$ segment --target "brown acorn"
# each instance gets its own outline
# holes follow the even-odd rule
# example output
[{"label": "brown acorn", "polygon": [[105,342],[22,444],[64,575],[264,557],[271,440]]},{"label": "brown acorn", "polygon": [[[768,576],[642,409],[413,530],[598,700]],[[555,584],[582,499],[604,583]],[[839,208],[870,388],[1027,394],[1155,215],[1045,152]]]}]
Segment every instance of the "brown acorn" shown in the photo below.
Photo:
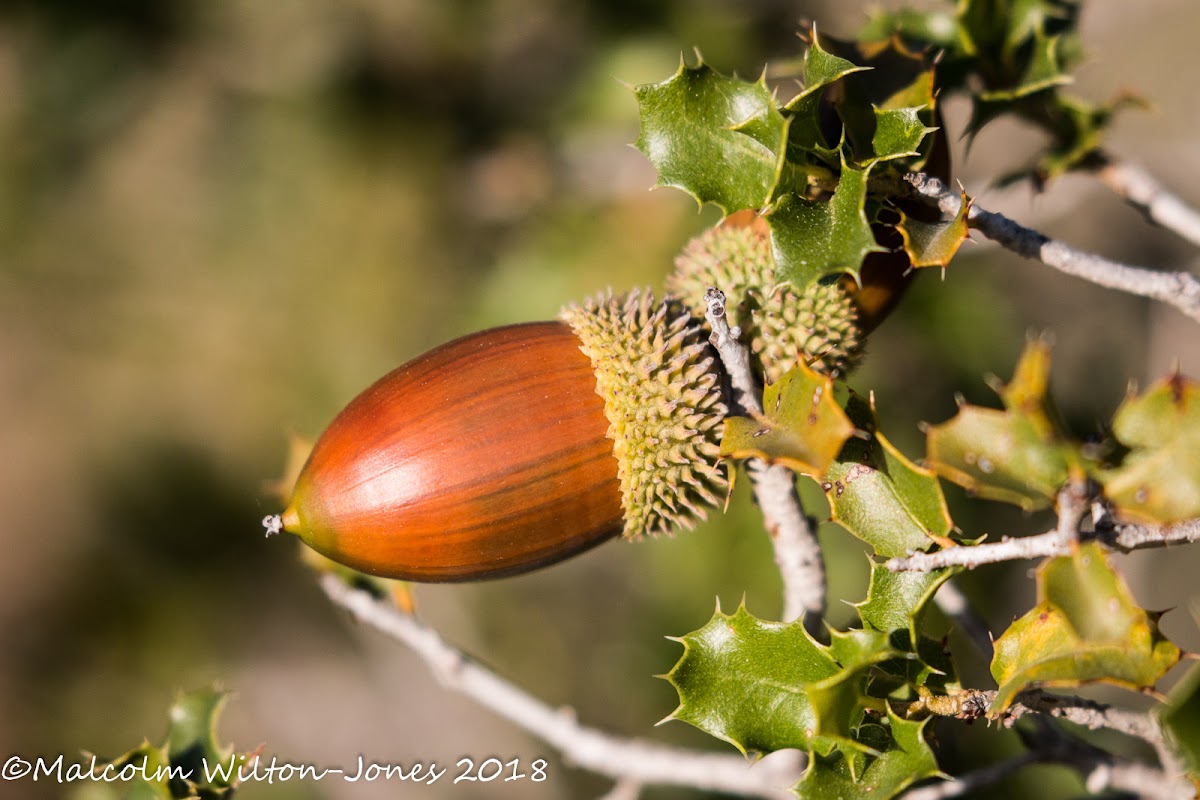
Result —
[{"label": "brown acorn", "polygon": [[512,575],[559,561],[618,535],[634,537],[688,527],[724,496],[725,476],[716,466],[724,404],[719,364],[699,323],[681,304],[637,292],[566,309],[561,320],[491,329],[450,342],[392,371],[350,402],[318,440],[298,478],[288,508],[267,527],[280,526],[331,559],[369,574],[419,581],[468,581]]}]

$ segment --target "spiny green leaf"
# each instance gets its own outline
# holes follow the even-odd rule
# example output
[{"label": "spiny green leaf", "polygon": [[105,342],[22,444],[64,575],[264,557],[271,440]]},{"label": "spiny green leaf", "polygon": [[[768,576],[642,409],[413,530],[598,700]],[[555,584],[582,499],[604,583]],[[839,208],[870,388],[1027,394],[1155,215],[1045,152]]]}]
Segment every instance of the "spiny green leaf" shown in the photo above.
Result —
[{"label": "spiny green leaf", "polygon": [[921,118],[920,113],[925,107],[907,107],[890,110],[876,108],[874,112],[876,125],[873,140],[873,149],[876,161],[882,161],[911,156],[919,155],[919,148],[926,135],[937,129],[925,125]]},{"label": "spiny green leaf", "polygon": [[142,745],[109,762],[96,762],[100,764],[112,763],[114,773],[120,774],[120,769],[130,764],[138,770],[139,779],[131,781],[123,795],[123,800],[173,800],[177,795],[172,790],[168,772],[170,765],[165,748],[151,745],[149,741],[143,741]]},{"label": "spiny green leaf", "polygon": [[641,126],[637,146],[658,170],[658,184],[674,186],[691,194],[702,204],[709,201],[729,213],[741,209],[762,207],[771,196],[776,180],[786,127],[763,80],[753,83],[723,75],[702,63],[692,68],[682,63],[673,77],[659,84],[638,86],[635,90],[641,113]]},{"label": "spiny green leaf", "polygon": [[880,630],[865,628],[845,631],[829,630],[830,642],[828,649],[831,655],[844,667],[857,668],[874,664],[895,654],[886,634]]},{"label": "spiny green leaf", "polygon": [[882,563],[872,561],[870,581],[866,600],[855,605],[864,624],[875,630],[890,634],[895,631],[908,632],[908,642],[918,642],[917,622],[926,605],[943,583],[959,571],[943,569],[926,572],[892,572]]},{"label": "spiny green leaf", "polygon": [[759,621],[742,606],[731,616],[718,610],[706,626],[679,639],[685,648],[682,658],[665,677],[679,693],[680,705],[671,718],[688,722],[713,736],[729,742],[744,753],[766,753],[785,748],[809,749],[818,745],[813,735],[821,725],[807,689],[843,671],[832,656],[805,631],[803,624]]},{"label": "spiny green leaf", "polygon": [[925,137],[934,121],[934,72],[925,54],[909,51],[899,40],[890,39],[880,42],[849,43],[830,40],[830,48],[871,70],[846,76],[834,92],[826,94],[843,126],[845,143],[850,145],[846,160],[860,163],[886,162],[889,170],[905,171],[922,160],[921,153],[929,150],[933,140]]},{"label": "spiny green leaf", "polygon": [[776,279],[780,282],[789,281],[802,293],[812,283],[848,272],[858,281],[862,262],[868,253],[884,250],[877,244],[864,211],[870,166],[858,171],[843,163],[838,185],[830,200],[809,200],[793,194],[784,194],[773,206],[767,218],[771,231],[776,264]]},{"label": "spiny green leaf", "polygon": [[1061,70],[1058,54],[1061,36],[1046,36],[1040,27],[1034,33],[1031,52],[1020,80],[1013,85],[982,93],[979,98],[985,101],[1010,100],[1021,98],[1050,88],[1067,84],[1072,82],[1072,78]]},{"label": "spiny green leaf", "polygon": [[805,54],[803,69],[804,93],[809,93],[816,89],[829,85],[851,73],[868,70],[869,67],[860,66],[849,60],[832,54],[823,48],[815,26],[811,29],[810,44]]},{"label": "spiny green leaf", "polygon": [[905,251],[912,267],[944,267],[949,264],[963,242],[969,238],[969,228],[967,222],[971,201],[964,193],[958,214],[952,220],[927,223],[901,212],[901,220],[896,227],[903,239]]},{"label": "spiny green leaf", "polygon": [[827,376],[821,376],[802,363],[784,375],[778,383],[766,387],[764,394],[764,416],[758,419],[732,417],[726,418],[721,448],[721,456],[736,458],[760,458],[770,463],[782,463],[802,474],[820,477],[855,430],[854,426],[838,404],[832,380]]},{"label": "spiny green leaf", "polygon": [[848,60],[832,54],[824,49],[814,27],[811,32],[811,42],[805,53],[800,72],[803,85],[802,91],[786,103],[784,111],[790,122],[787,142],[788,160],[802,164],[811,156],[831,166],[837,166],[836,143],[827,141],[822,128],[822,98],[825,88],[839,81],[847,75],[867,69]]},{"label": "spiny green leaf", "polygon": [[237,770],[246,762],[246,757],[218,744],[215,729],[227,693],[214,688],[208,688],[188,693],[180,693],[169,710],[169,727],[164,743],[156,747],[148,742],[110,762],[117,767],[132,764],[139,766],[139,773],[150,780],[138,779],[132,782],[125,796],[128,800],[168,800],[172,798],[199,798],[203,800],[227,800],[232,797],[237,779]]},{"label": "spiny green leaf", "polygon": [[1160,713],[1160,718],[1176,749],[1185,759],[1192,781],[1200,781],[1200,667],[1193,667],[1169,695],[1166,705]]},{"label": "spiny green leaf", "polygon": [[173,764],[194,768],[197,773],[202,773],[202,759],[213,765],[228,757],[231,751],[221,747],[216,739],[215,726],[228,693],[212,688],[179,694],[169,711],[170,723],[166,746]]},{"label": "spiny green leaf", "polygon": [[938,474],[983,497],[1019,505],[1027,510],[1044,507],[1052,501],[1078,459],[1077,450],[1060,431],[1051,411],[1046,393],[1050,362],[1049,347],[1044,341],[1030,341],[1020,359],[1013,380],[999,390],[1006,407],[1005,412],[965,404],[950,421],[929,428],[927,435],[927,459]]},{"label": "spiny green leaf", "polygon": [[827,756],[817,755],[812,758],[802,780],[792,789],[797,796],[806,800],[818,798],[837,798],[841,800],[887,800],[898,795],[916,781],[940,774],[934,753],[924,739],[923,730],[929,720],[911,721],[899,718],[888,709],[887,728],[879,725],[863,725],[857,738],[863,749],[869,748],[877,754],[835,752]]},{"label": "spiny green leaf", "polygon": [[1159,632],[1155,618],[1136,605],[1123,580],[1110,568],[1100,544],[1093,542],[1080,546],[1074,555],[1047,560],[1037,571],[1039,605],[1018,620],[996,641],[991,671],[999,687],[990,715],[1000,716],[1019,692],[1031,685],[1074,686],[1090,682],[1104,682],[1135,689],[1151,687],[1180,659],[1180,650]]},{"label": "spiny green leaf", "polygon": [[846,406],[846,412],[855,427],[870,434],[870,439],[853,438],[848,441],[835,462],[828,467],[823,486],[830,504],[833,519],[854,535],[872,546],[876,554],[885,557],[902,556],[914,551],[925,550],[938,538],[948,537],[952,529],[952,523],[937,477],[932,471],[917,466],[900,453],[878,429],[873,408],[868,401],[853,393]]},{"label": "spiny green leaf", "polygon": [[1041,124],[1050,131],[1053,141],[1037,162],[1034,171],[1036,181],[1041,184],[1083,164],[1102,147],[1107,129],[1118,111],[1131,106],[1145,107],[1144,101],[1135,95],[1124,92],[1106,103],[1093,104],[1056,92],[1039,107]]},{"label": "spiny green leaf", "polygon": [[1128,396],[1117,411],[1112,426],[1115,437],[1131,449],[1119,467],[1101,476],[1107,497],[1116,504],[1123,515],[1154,523],[1167,523],[1200,516],[1200,385],[1176,373],[1157,383],[1140,396]]}]

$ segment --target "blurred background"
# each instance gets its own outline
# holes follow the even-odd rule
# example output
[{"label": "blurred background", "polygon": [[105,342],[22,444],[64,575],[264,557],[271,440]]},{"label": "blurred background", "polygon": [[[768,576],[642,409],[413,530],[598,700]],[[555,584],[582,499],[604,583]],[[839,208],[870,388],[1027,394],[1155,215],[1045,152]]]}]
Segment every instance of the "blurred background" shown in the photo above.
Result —
[{"label": "blurred background", "polygon": [[[380,375],[434,345],[485,326],[552,317],[561,305],[609,287],[657,286],[681,244],[717,217],[674,190],[648,191],[655,173],[636,150],[637,106],[626,85],[665,79],[694,46],[717,68],[757,76],[765,59],[797,55],[800,18],[815,18],[826,33],[850,35],[866,13],[860,3],[710,0],[296,0],[0,0],[0,686],[0,755],[115,754],[163,735],[175,691],[217,683],[232,691],[219,738],[296,763],[349,767],[357,758],[452,765],[460,756],[549,759],[549,781],[463,789],[443,784],[408,790],[421,797],[597,798],[610,784],[572,769],[538,741],[439,687],[412,655],[331,609],[286,536],[265,541],[258,520],[279,507],[263,486],[283,470],[289,432],[315,437],[345,402]],[[715,749],[725,747],[679,722],[651,728],[676,706],[673,689],[650,676],[669,670],[681,649],[663,636],[684,634],[708,621],[715,600],[773,618],[781,607],[768,542],[743,487],[727,515],[671,540],[608,545],[549,571],[483,585],[418,587],[418,610],[452,642],[551,703],[573,706],[583,722],[614,732]],[[951,417],[954,392],[992,404],[984,374],[1008,375],[1028,331],[1051,331],[1057,343],[1054,388],[1061,409],[1080,437],[1101,429],[1133,380],[1145,385],[1175,364],[1200,377],[1200,335],[1180,314],[1069,279],[978,243],[940,277],[924,274],[899,312],[875,334],[867,364],[851,384],[875,391],[887,434],[913,458],[924,452],[917,424]],[[1093,101],[1133,88],[1155,106],[1118,117],[1111,149],[1149,167],[1193,204],[1200,203],[1195,39],[1200,7],[1189,0],[1150,0],[1131,13],[1123,4],[1090,3],[1083,14],[1083,39],[1091,55],[1073,91]],[[1044,192],[989,189],[989,179],[1029,160],[1039,137],[1012,124],[989,126],[969,148],[958,138],[968,110],[952,100],[944,106],[959,178],[981,203],[1091,250],[1137,263],[1186,268],[1195,255],[1086,178],[1064,178]],[[1196,548],[1120,559],[1139,601],[1155,610],[1175,605],[1163,628],[1185,648],[1200,649],[1188,603],[1195,600]],[[997,632],[1034,601],[1026,564],[982,569],[960,580]],[[846,625],[865,589],[866,563],[854,539],[825,525],[833,623]],[[1049,523],[947,489],[956,521],[969,536],[1043,530]],[[951,772],[1015,747],[1011,734],[954,724],[941,742]],[[332,784],[248,785],[240,797],[391,798],[397,786]],[[1001,788],[1000,797],[1036,784],[1038,797],[1081,790],[1066,771],[1036,767]],[[4,785],[3,797],[105,798],[98,786]],[[966,683],[988,686],[986,667],[954,638]],[[661,789],[646,797],[696,797]]]}]

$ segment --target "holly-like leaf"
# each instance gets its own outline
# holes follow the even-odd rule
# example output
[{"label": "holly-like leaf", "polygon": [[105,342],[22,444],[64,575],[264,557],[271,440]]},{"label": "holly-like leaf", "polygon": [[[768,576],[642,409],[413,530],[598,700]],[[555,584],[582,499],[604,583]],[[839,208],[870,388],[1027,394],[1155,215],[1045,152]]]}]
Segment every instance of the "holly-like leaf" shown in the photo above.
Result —
[{"label": "holly-like leaf", "polygon": [[1171,691],[1166,704],[1160,714],[1160,718],[1176,749],[1184,758],[1193,781],[1200,781],[1200,667],[1193,667],[1179,684]]},{"label": "holly-like leaf", "polygon": [[745,754],[767,753],[786,748],[810,749],[818,745],[813,734],[821,726],[807,689],[825,680],[836,677],[842,669],[830,654],[806,632],[802,623],[769,622],[757,619],[741,605],[733,615],[722,614],[719,607],[710,622],[702,628],[677,640],[684,645],[684,656],[665,677],[679,693],[680,704],[670,718],[682,720],[734,745]]},{"label": "holly-like leaf", "polygon": [[1102,547],[1094,542],[1080,546],[1074,555],[1050,559],[1037,570],[1039,604],[1016,622],[996,641],[991,671],[999,687],[990,715],[1000,716],[1019,692],[1031,685],[1069,687],[1091,682],[1103,682],[1135,689],[1150,688],[1181,658],[1179,649],[1159,633],[1156,618],[1136,605],[1128,588],[1107,562]]},{"label": "holly-like leaf", "polygon": [[209,688],[179,695],[170,708],[168,733],[162,746],[154,746],[147,741],[137,748],[110,762],[117,768],[130,763],[138,767],[139,778],[132,782],[126,795],[126,800],[170,800],[174,798],[209,800],[227,800],[232,797],[240,769],[248,757],[218,744],[215,729],[227,693],[217,689]]},{"label": "holly-like leaf", "polygon": [[927,549],[936,539],[948,537],[952,529],[952,522],[936,475],[930,470],[917,466],[903,455],[878,429],[873,408],[869,401],[853,393],[846,405],[846,413],[855,427],[870,434],[870,439],[855,438],[848,440],[837,459],[826,471],[822,486],[830,504],[833,519],[855,536],[870,544],[877,555],[884,557],[902,556],[914,551]]},{"label": "holly-like leaf", "polygon": [[764,393],[764,417],[758,418],[730,417],[726,419],[720,455],[739,459],[759,458],[771,463],[784,464],[802,474],[818,477],[822,475],[855,429],[853,424],[837,402],[833,382],[829,377],[820,375],[802,363],[783,376],[777,384],[767,386]]},{"label": "holly-like leaf", "polygon": [[169,711],[170,723],[166,745],[172,764],[193,770],[193,775],[202,776],[204,764],[212,765],[229,760],[233,753],[231,749],[222,747],[216,740],[216,724],[228,693],[211,688],[179,695]]},{"label": "holly-like leaf", "polygon": [[1035,181],[1040,185],[1084,163],[1102,148],[1107,130],[1117,112],[1130,106],[1145,107],[1146,103],[1133,93],[1122,93],[1106,103],[1094,104],[1055,92],[1051,101],[1041,105],[1043,124],[1052,133],[1053,141],[1038,161],[1034,170]]},{"label": "holly-like leaf", "polygon": [[861,722],[864,714],[863,699],[867,691],[867,668],[901,655],[889,645],[887,636],[878,631],[864,629],[843,632],[831,631],[829,650],[842,668],[834,675],[809,686],[807,692],[817,723],[814,735],[819,744],[816,750],[826,752],[820,744],[832,743],[842,750],[865,749],[864,745],[854,737],[854,730]]},{"label": "holly-like leaf", "polygon": [[891,110],[875,109],[876,126],[872,142],[876,161],[884,161],[904,157],[920,155],[919,148],[926,135],[938,129],[924,125],[920,115],[924,107],[907,107]]},{"label": "holly-like leaf", "polygon": [[1122,515],[1153,523],[1167,523],[1200,516],[1200,385],[1177,373],[1151,387],[1143,395],[1127,397],[1113,419],[1112,429],[1116,438],[1131,449],[1119,467],[1102,476],[1106,495],[1119,508]]},{"label": "holly-like leaf", "polygon": [[884,250],[876,242],[865,212],[869,166],[861,170],[851,168],[843,162],[838,185],[830,200],[809,200],[792,193],[782,195],[766,217],[771,230],[776,266],[776,281],[789,281],[802,293],[810,285],[822,279],[848,273],[858,281],[862,262],[867,254]]},{"label": "holly-like leaf", "polygon": [[721,74],[702,63],[692,68],[682,62],[675,76],[661,83],[638,86],[635,90],[641,113],[641,128],[636,145],[658,170],[658,184],[677,187],[693,195],[700,204],[711,202],[727,213],[742,209],[763,207],[773,193],[787,128],[763,79],[753,83]]},{"label": "holly-like leaf", "polygon": [[1072,82],[1072,77],[1061,70],[1058,52],[1061,36],[1046,36],[1040,27],[1034,33],[1031,51],[1020,80],[1013,85],[982,93],[979,98],[985,101],[1008,100],[1017,99],[1058,86],[1064,85]]},{"label": "holly-like leaf", "polygon": [[811,32],[809,46],[806,51],[800,71],[803,87],[802,91],[786,103],[784,110],[791,123],[788,138],[789,159],[803,163],[806,154],[816,155],[819,160],[829,162],[832,156],[832,165],[836,166],[838,159],[833,153],[836,142],[828,142],[822,129],[821,99],[825,88],[839,81],[847,75],[867,69],[848,60],[832,54],[824,49],[814,27]]},{"label": "holly-like leaf", "polygon": [[969,231],[967,220],[972,201],[963,193],[959,212],[950,221],[925,222],[900,212],[901,220],[896,227],[903,239],[904,248],[910,263],[914,268],[947,266],[954,257],[962,243],[968,239]]},{"label": "holly-like leaf", "polygon": [[928,720],[912,721],[899,718],[889,708],[886,727],[872,724],[862,726],[857,737],[863,752],[844,753],[839,750],[827,756],[817,755],[812,758],[802,780],[792,789],[799,798],[838,798],[842,800],[886,800],[896,796],[917,781],[940,774],[934,753],[924,739],[923,732]]},{"label": "holly-like leaf", "polygon": [[927,434],[927,460],[938,474],[983,497],[1019,505],[1027,510],[1045,507],[1053,500],[1078,458],[1077,451],[1060,430],[1049,405],[1047,390],[1050,360],[1049,346],[1043,341],[1033,340],[1028,343],[1017,366],[1014,378],[998,390],[1007,410],[1003,411],[968,405],[962,406],[956,416],[947,422],[930,427]]},{"label": "holly-like leaf", "polygon": [[855,604],[863,624],[875,630],[890,634],[896,631],[908,632],[907,643],[918,642],[917,622],[926,605],[944,582],[954,575],[958,570],[942,569],[925,572],[892,572],[882,563],[872,562],[870,580],[867,597],[863,602]]}]

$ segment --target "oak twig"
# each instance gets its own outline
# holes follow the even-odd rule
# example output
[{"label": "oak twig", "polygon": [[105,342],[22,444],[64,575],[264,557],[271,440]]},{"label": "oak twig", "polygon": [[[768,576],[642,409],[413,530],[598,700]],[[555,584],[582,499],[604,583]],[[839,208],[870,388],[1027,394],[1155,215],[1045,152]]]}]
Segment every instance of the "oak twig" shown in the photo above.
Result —
[{"label": "oak twig", "polygon": [[330,573],[320,577],[320,586],[334,603],[346,609],[359,621],[404,644],[417,654],[446,688],[465,695],[552,745],[572,765],[616,779],[627,786],[657,784],[685,786],[703,790],[776,800],[793,797],[786,788],[800,779],[802,757],[770,759],[751,765],[742,756],[709,753],[668,746],[642,740],[622,738],[581,725],[569,709],[555,709],[477,663],[444,641],[432,628],[365,591],[351,587]]},{"label": "oak twig", "polygon": [[1094,171],[1102,182],[1131,205],[1141,211],[1147,219],[1163,228],[1171,231],[1194,245],[1200,246],[1200,213],[1164,187],[1154,176],[1139,166],[1107,156],[1102,156],[1098,166]]},{"label": "oak twig", "polygon": [[1012,758],[980,768],[943,782],[923,786],[909,791],[903,795],[903,800],[944,800],[963,796],[1001,781],[1028,765],[1039,762],[1037,755],[1030,751],[1026,751]]},{"label": "oak twig", "polygon": [[[970,569],[985,564],[1068,555],[1070,551],[1070,543],[1063,540],[1059,529],[1055,528],[1044,533],[1020,538],[1003,537],[1000,541],[970,546],[956,546],[930,553],[918,552],[907,556],[890,559],[885,566],[892,571],[929,571],[950,566],[964,566]],[[1200,518],[1163,526],[1149,526],[1130,523],[1119,523],[1109,526],[1102,526],[1092,533],[1081,533],[1081,539],[1096,539],[1112,548],[1125,551],[1200,541]]]},{"label": "oak twig", "polygon": [[[1200,277],[1184,271],[1169,272],[1129,265],[1078,250],[1018,223],[998,213],[988,211],[973,203],[966,216],[971,227],[1002,246],[1027,258],[1037,260],[1060,271],[1092,282],[1105,287],[1156,300],[1175,307],[1194,320],[1200,323]],[[911,193],[938,207],[947,216],[958,214],[962,201],[961,195],[951,189],[940,179],[921,173],[909,173],[903,178],[911,187]]]},{"label": "oak twig", "polygon": [[[790,621],[803,617],[806,628],[814,634],[821,629],[825,608],[826,579],[823,558],[813,522],[805,515],[797,490],[795,474],[784,466],[771,466],[755,458],[746,464],[767,530],[772,540],[775,559],[783,584],[783,621]],[[712,331],[710,340],[722,360],[734,394],[735,413],[761,415],[763,411],[760,388],[752,370],[748,348],[740,341],[740,328],[731,329],[726,318],[725,295],[716,288],[709,288],[705,295],[707,320]]]}]

